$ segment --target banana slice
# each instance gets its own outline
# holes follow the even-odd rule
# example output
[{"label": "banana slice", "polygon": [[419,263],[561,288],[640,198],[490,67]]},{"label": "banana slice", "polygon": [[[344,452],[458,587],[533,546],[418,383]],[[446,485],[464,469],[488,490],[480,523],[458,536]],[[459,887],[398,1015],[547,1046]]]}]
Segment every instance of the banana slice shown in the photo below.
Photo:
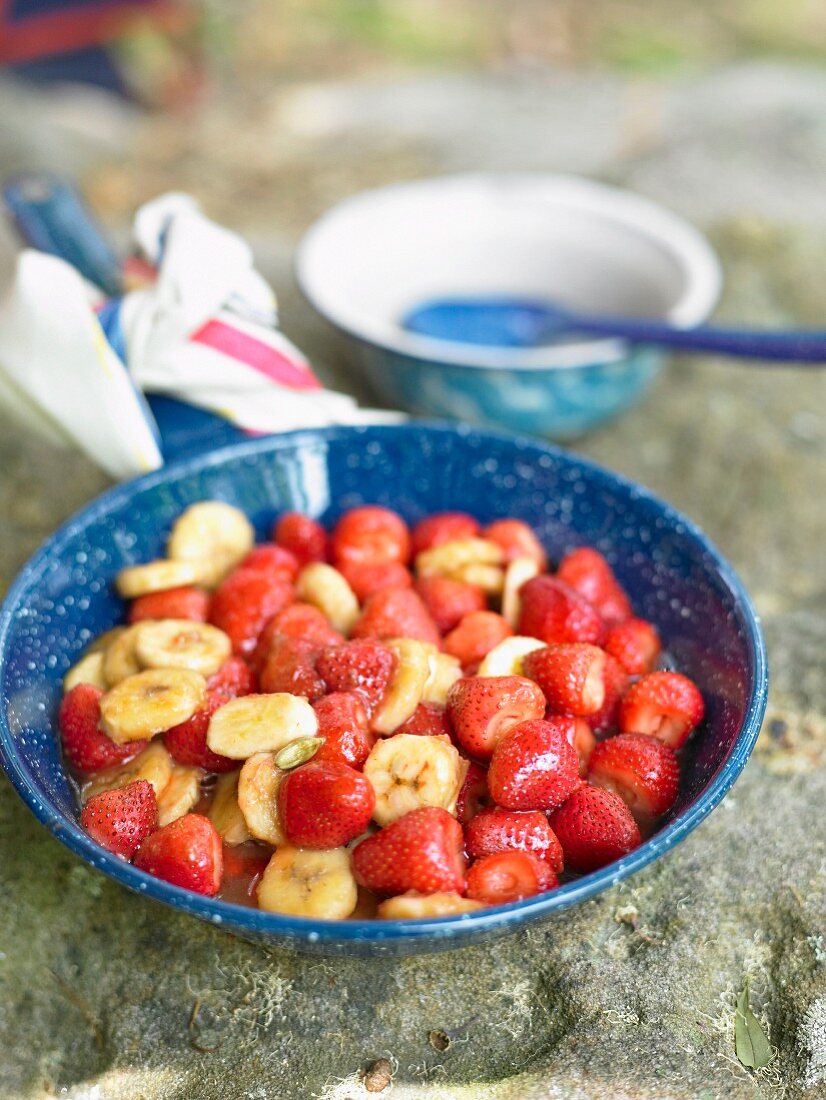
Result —
[{"label": "banana slice", "polygon": [[381,735],[390,735],[411,716],[422,699],[426,684],[430,675],[430,659],[435,652],[435,646],[408,638],[390,639],[386,644],[396,655],[396,666],[381,703],[372,720],[372,728]]},{"label": "banana slice", "polygon": [[198,673],[176,669],[151,669],[132,675],[121,681],[101,698],[101,727],[113,741],[119,744],[154,736],[188,719],[206,701],[206,680]]},{"label": "banana slice", "polygon": [[209,587],[216,586],[239,564],[252,548],[254,543],[254,531],[248,519],[239,509],[220,501],[205,501],[188,507],[173,525],[167,547],[168,557],[180,562],[194,562],[198,565],[202,582]]},{"label": "banana slice", "polygon": [[156,796],[160,796],[169,783],[173,769],[173,761],[162,742],[158,741],[150,744],[131,760],[96,772],[92,778],[82,786],[81,800],[84,804],[94,796],[108,790],[119,789],[134,781],[143,780],[148,781],[154,789]]},{"label": "banana slice", "polygon": [[104,632],[91,641],[86,648],[85,655],[106,651],[128,628],[120,625]]},{"label": "banana slice", "polygon": [[314,710],[305,698],[285,693],[255,694],[231,700],[215,711],[210,720],[207,735],[207,744],[213,752],[235,759],[244,760],[256,753],[275,752],[291,741],[303,737],[312,737],[317,733],[318,723]]},{"label": "banana slice", "polygon": [[480,538],[468,538],[466,539],[454,540],[421,552],[415,557],[415,570],[418,576],[440,575],[462,580],[460,573],[465,567],[473,565],[488,566],[501,566],[504,557],[502,548],[492,541]]},{"label": "banana slice", "polygon": [[538,575],[540,571],[538,563],[532,558],[516,558],[509,563],[505,572],[502,593],[501,613],[512,628],[517,628],[521,610],[520,588],[529,580]]},{"label": "banana slice", "polygon": [[210,624],[176,619],[140,622],[135,638],[135,653],[140,664],[147,668],[173,668],[188,669],[199,673],[206,677],[211,676],[231,654],[232,646],[230,639],[223,631]]},{"label": "banana slice", "polygon": [[505,639],[496,646],[484,657],[477,670],[477,676],[484,677],[490,677],[514,675],[523,675],[522,669],[524,657],[529,653],[545,647],[545,643],[533,637],[515,635]]},{"label": "banana slice", "polygon": [[138,623],[122,630],[104,651],[103,666],[103,674],[109,688],[116,686],[120,681],[141,671],[141,667],[136,654],[135,647],[136,638],[142,624]]},{"label": "banana slice", "polygon": [[387,899],[379,904],[377,911],[378,918],[387,920],[429,918],[453,915],[479,910],[484,907],[480,902],[449,892],[437,893],[426,895],[411,892]]},{"label": "banana slice", "polygon": [[203,563],[192,561],[181,561],[158,560],[143,564],[125,568],[118,573],[115,586],[122,597],[130,599],[143,595],[176,587],[200,583],[204,583],[205,568]]},{"label": "banana slice", "polygon": [[331,566],[320,562],[313,562],[304,567],[299,574],[296,583],[296,592],[298,599],[316,606],[327,618],[335,629],[347,637],[359,616],[359,605],[358,600],[343,575]]},{"label": "banana slice", "polygon": [[321,850],[302,849],[285,844],[278,848],[272,857],[258,885],[257,894],[259,908],[272,912],[321,919],[343,919],[352,915],[357,903],[357,886],[351,870],[350,853],[344,848]]},{"label": "banana slice", "polygon": [[104,654],[101,650],[93,653],[88,653],[69,669],[63,680],[63,689],[66,693],[78,684],[83,683],[92,684],[105,692],[108,688],[108,683],[104,675],[103,667],[104,663]]},{"label": "banana slice", "polygon": [[162,827],[189,812],[199,802],[201,791],[201,781],[206,773],[202,769],[185,765],[175,765],[168,783],[158,797],[158,826]]},{"label": "banana slice", "polygon": [[226,844],[236,846],[251,839],[245,820],[238,803],[238,791],[240,770],[222,774],[216,782],[212,801],[207,815]]},{"label": "banana slice", "polygon": [[503,590],[505,575],[504,571],[498,566],[479,562],[472,562],[459,565],[451,575],[455,579],[482,589],[488,596],[499,596]]},{"label": "banana slice", "polygon": [[453,684],[462,676],[461,664],[458,659],[450,655],[436,651],[433,646],[433,652],[428,655],[429,667],[429,674],[424,686],[421,701],[439,705],[446,705],[448,693]]},{"label": "banana slice", "polygon": [[283,844],[285,840],[278,815],[277,802],[278,791],[285,773],[275,765],[275,753],[267,752],[254,754],[246,761],[241,770],[238,783],[238,803],[250,834],[255,838],[276,846]]},{"label": "banana slice", "polygon": [[396,736],[379,740],[371,751],[363,770],[375,790],[376,802],[373,818],[381,826],[387,825],[412,810],[425,806],[441,807],[452,813],[455,808],[456,800],[467,771],[468,764],[446,737],[429,735],[397,734]]}]

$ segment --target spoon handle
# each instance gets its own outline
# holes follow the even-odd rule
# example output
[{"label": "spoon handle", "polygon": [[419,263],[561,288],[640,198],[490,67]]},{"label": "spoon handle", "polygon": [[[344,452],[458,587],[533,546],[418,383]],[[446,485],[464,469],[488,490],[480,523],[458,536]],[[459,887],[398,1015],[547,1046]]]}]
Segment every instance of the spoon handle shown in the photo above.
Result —
[{"label": "spoon handle", "polygon": [[762,360],[821,364],[826,364],[826,331],[815,330],[785,331],[754,330],[705,326],[683,329],[652,321],[613,317],[607,318],[578,316],[571,319],[570,328],[578,332],[622,338],[634,344],[651,344],[690,351],[705,351],[733,357]]}]

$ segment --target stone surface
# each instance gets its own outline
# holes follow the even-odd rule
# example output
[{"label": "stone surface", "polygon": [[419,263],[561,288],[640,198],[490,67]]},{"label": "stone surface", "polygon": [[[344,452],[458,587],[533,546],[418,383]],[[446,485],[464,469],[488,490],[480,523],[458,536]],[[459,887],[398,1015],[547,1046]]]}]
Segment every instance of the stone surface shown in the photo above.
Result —
[{"label": "stone surface", "polygon": [[[394,1097],[441,1100],[717,1100],[815,1100],[826,1095],[826,688],[821,658],[826,644],[826,426],[826,375],[819,371],[737,367],[699,358],[671,366],[645,403],[576,448],[644,483],[698,520],[733,561],[765,615],[773,677],[770,713],[754,759],[722,807],[672,854],[626,884],[550,923],[474,949],[409,960],[327,960],[256,948],[125,892],[81,864],[39,827],[3,780],[0,792],[0,1096],[14,1098],[205,1100],[229,1098],[357,1100],[367,1095],[358,1072],[381,1057],[392,1065]],[[294,292],[287,267],[294,236],[323,205],[363,185],[434,169],[486,166],[583,169],[642,188],[702,220],[721,251],[728,278],[723,314],[757,321],[815,323],[823,309],[823,73],[745,66],[641,90],[607,77],[460,79],[343,88],[311,111],[306,90],[279,93],[274,119],[293,128],[266,164],[273,195],[267,208],[259,191],[243,209],[230,203],[231,185],[206,183],[207,152],[195,140],[174,167],[152,158],[132,164],[138,192],[176,184],[195,187],[217,212],[250,231],[263,266],[279,290],[286,327],[332,380],[359,393],[331,340]],[[106,484],[79,456],[57,455],[4,422],[0,429],[0,576],[6,582],[47,532]],[[769,1069],[753,1075],[734,1057],[734,999],[746,980],[777,1054]],[[114,163],[96,174],[102,196],[124,169]],[[741,139],[758,89],[760,130]],[[493,131],[485,134],[470,124],[481,108]]]}]

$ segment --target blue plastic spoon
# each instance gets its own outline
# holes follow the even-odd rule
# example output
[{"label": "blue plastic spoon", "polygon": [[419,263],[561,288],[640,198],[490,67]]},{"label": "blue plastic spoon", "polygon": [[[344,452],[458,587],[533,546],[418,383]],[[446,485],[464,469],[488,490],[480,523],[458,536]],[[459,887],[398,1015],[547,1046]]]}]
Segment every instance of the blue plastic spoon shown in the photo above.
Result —
[{"label": "blue plastic spoon", "polygon": [[660,320],[580,313],[553,302],[502,296],[480,297],[434,299],[414,307],[403,318],[402,325],[408,331],[436,339],[467,344],[516,348],[530,348],[553,342],[564,335],[573,334],[623,339],[633,344],[657,345],[684,351],[706,352],[741,358],[776,361],[826,363],[826,331],[811,330],[787,331],[701,326],[680,329]]}]

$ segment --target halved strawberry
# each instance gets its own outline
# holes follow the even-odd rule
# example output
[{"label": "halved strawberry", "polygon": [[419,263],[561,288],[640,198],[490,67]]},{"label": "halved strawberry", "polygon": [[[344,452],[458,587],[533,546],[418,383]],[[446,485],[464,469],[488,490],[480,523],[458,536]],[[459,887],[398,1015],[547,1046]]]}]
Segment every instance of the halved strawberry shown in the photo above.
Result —
[{"label": "halved strawberry", "polygon": [[175,761],[180,764],[202,768],[209,772],[220,773],[231,771],[238,767],[238,761],[213,752],[207,745],[207,736],[209,723],[213,713],[227,702],[232,696],[219,691],[209,693],[206,705],[182,723],[167,730],[163,736],[164,745]]},{"label": "halved strawberry", "polygon": [[478,521],[467,513],[457,512],[444,512],[430,515],[415,525],[412,531],[412,551],[414,555],[449,542],[476,537],[481,529]]},{"label": "halved strawberry", "polygon": [[474,611],[464,617],[459,623],[444,639],[444,648],[446,652],[457,658],[465,669],[477,666],[488,653],[506,638],[513,635],[513,630],[503,616],[491,611]]},{"label": "halved strawberry", "polygon": [[613,792],[582,783],[550,818],[550,824],[563,849],[566,868],[586,872],[602,867],[627,854],[641,843],[640,831],[625,803]]},{"label": "halved strawberry", "polygon": [[619,583],[605,557],[595,549],[588,547],[579,547],[565,556],[559,566],[557,576],[592,604],[608,625],[620,623],[632,615],[630,600]]},{"label": "halved strawberry", "polygon": [[265,662],[271,646],[276,638],[280,635],[313,643],[319,648],[329,645],[335,645],[345,641],[344,637],[333,628],[321,610],[307,603],[296,602],[289,605],[268,620],[261,633],[251,660],[252,666],[259,672]]},{"label": "halved strawberry", "polygon": [[270,543],[266,543],[255,546],[242,561],[238,568],[262,572],[291,582],[295,580],[300,568],[299,561],[293,553],[283,547]]},{"label": "halved strawberry", "polygon": [[399,562],[387,562],[379,563],[343,561],[337,567],[360,602],[365,602],[368,598],[385,589],[411,588],[413,582],[412,575],[407,567]]},{"label": "halved strawberry", "polygon": [[466,849],[469,857],[476,859],[499,852],[514,850],[526,851],[546,861],[555,873],[559,873],[563,866],[563,856],[561,847],[549,824],[545,813],[538,811],[512,811],[497,807],[479,812],[466,826],[465,835]]},{"label": "halved strawberry", "polygon": [[658,632],[652,623],[638,618],[630,618],[610,629],[605,644],[605,650],[618,660],[628,674],[634,676],[643,675],[653,670],[661,653],[661,645]]},{"label": "halved strawberry", "polygon": [[357,769],[362,768],[376,740],[376,736],[369,728],[367,713],[360,697],[352,692],[334,692],[317,700],[313,705],[318,722],[317,736],[324,738],[324,742],[313,759],[317,761],[331,761],[348,765]]},{"label": "halved strawberry", "polygon": [[457,741],[466,752],[480,759],[489,760],[502,737],[513,727],[530,720],[544,717],[546,706],[545,698],[538,686],[532,680],[519,676],[498,677],[466,677],[459,680],[451,687],[448,697],[447,713]]},{"label": "halved strawberry", "polygon": [[335,526],[331,540],[333,560],[337,564],[345,562],[364,564],[384,564],[390,562],[406,563],[410,557],[410,535],[407,525],[400,515],[385,507],[369,505],[352,509],[343,514]]},{"label": "halved strawberry", "polygon": [[91,798],[80,813],[80,824],[98,844],[126,860],[131,860],[140,845],[157,827],[158,815],[157,799],[152,785],[144,780],[137,780],[121,788],[105,791]]},{"label": "halved strawberry", "polygon": [[209,620],[230,636],[236,656],[250,656],[255,649],[259,636],[268,620],[294,600],[294,590],[291,584],[279,576],[275,577],[253,570],[236,570],[220,585],[213,595]]},{"label": "halved strawberry", "polygon": [[515,519],[504,519],[493,522],[483,530],[482,537],[496,543],[503,549],[506,563],[518,558],[530,558],[535,561],[541,570],[547,569],[547,555],[532,529],[525,522]]},{"label": "halved strawberry", "polygon": [[461,823],[466,825],[485,807],[489,804],[490,798],[487,783],[487,770],[475,761],[469,761],[466,776],[458,795],[456,805],[456,816]]},{"label": "halved strawberry", "polygon": [[526,676],[536,681],[546,698],[550,713],[584,716],[597,713],[603,705],[605,694],[604,674],[605,654],[599,647],[582,643],[552,644],[529,653],[523,658],[523,671]]},{"label": "halved strawberry", "polygon": [[148,745],[146,740],[117,745],[99,728],[100,718],[100,702],[103,692],[92,684],[80,683],[71,689],[61,701],[58,720],[65,757],[77,770],[90,772],[123,762],[134,756]]},{"label": "halved strawberry", "polygon": [[274,525],[272,540],[278,545],[291,552],[302,566],[315,561],[327,561],[329,556],[327,532],[317,520],[298,512],[288,512],[281,515]]},{"label": "halved strawberry", "polygon": [[465,894],[465,864],[462,829],[458,821],[445,810],[437,807],[422,807],[404,815],[372,836],[362,841],[353,849],[352,858],[354,875],[359,884],[383,895],[396,895],[411,891],[424,894],[446,891]]},{"label": "halved strawberry", "polygon": [[579,764],[580,776],[584,778],[587,774],[592,753],[598,742],[587,720],[581,718],[577,718],[574,723],[574,727],[571,733],[571,743],[577,753]]},{"label": "halved strawberry", "polygon": [[317,670],[317,661],[320,651],[313,643],[281,635],[276,637],[270,647],[268,656],[260,672],[259,680],[262,693],[286,693],[303,696],[312,702],[324,695],[327,689],[324,680]]},{"label": "halved strawberry", "polygon": [[617,724],[619,709],[622,697],[628,686],[628,677],[624,669],[614,657],[606,652],[603,673],[603,679],[605,692],[603,704],[598,712],[588,716],[588,722],[594,732],[602,735],[614,730]]},{"label": "halved strawberry", "polygon": [[668,745],[654,737],[643,734],[623,733],[605,740],[595,748],[590,760],[589,782],[596,786],[611,790],[621,797],[637,820],[646,822],[664,813],[673,805],[678,793],[680,770],[676,754]]},{"label": "halved strawberry", "polygon": [[444,708],[432,703],[420,703],[411,717],[396,729],[395,734],[411,734],[425,736],[444,736],[451,737],[452,730]]},{"label": "halved strawberry", "polygon": [[207,688],[209,693],[220,693],[228,699],[239,697],[253,693],[257,687],[254,674],[250,668],[241,658],[229,657],[207,681]]},{"label": "halved strawberry", "polygon": [[135,867],[172,884],[206,896],[214,896],[220,888],[223,872],[223,855],[221,838],[210,820],[200,814],[188,813],[157,830],[143,842],[134,859]]},{"label": "halved strawberry", "polygon": [[492,798],[498,805],[511,810],[553,809],[561,804],[581,782],[578,757],[571,743],[572,731],[575,721],[573,717],[556,717],[549,720],[537,720],[524,722],[509,730],[499,741],[494,751],[488,774],[488,785]]},{"label": "halved strawberry", "polygon": [[621,703],[619,714],[619,725],[622,732],[646,733],[658,738],[675,750],[680,747],[703,718],[705,706],[702,696],[695,684],[688,677],[676,672],[652,672],[630,686]]},{"label": "halved strawberry", "polygon": [[504,905],[538,894],[558,885],[555,873],[543,861],[527,851],[513,850],[494,853],[476,860],[470,867],[467,874],[467,897],[491,905]]},{"label": "halved strawberry", "polygon": [[138,597],[131,602],[128,615],[128,623],[135,623],[146,620],[157,620],[171,618],[203,622],[207,621],[210,605],[210,598],[208,593],[202,589],[190,586],[179,587],[151,593]]},{"label": "halved strawberry", "polygon": [[475,585],[447,577],[434,575],[418,578],[415,585],[416,590],[442,633],[449,633],[466,616],[476,611],[484,611],[487,606],[487,599],[483,590]]},{"label": "halved strawberry", "polygon": [[605,624],[600,614],[589,602],[558,578],[542,575],[528,581],[520,590],[521,604],[518,633],[535,637],[549,644],[581,642],[599,646],[603,643],[606,632]]},{"label": "halved strawberry", "polygon": [[368,599],[360,617],[351,632],[351,638],[371,638],[384,639],[406,637],[440,645],[441,637],[437,626],[418,594],[411,589],[384,589]]},{"label": "halved strawberry", "polygon": [[321,651],[316,662],[316,668],[325,685],[328,692],[353,692],[361,698],[369,717],[381,701],[396,665],[394,653],[379,641],[369,638],[348,641],[338,646],[327,647]]},{"label": "halved strawberry", "polygon": [[278,813],[287,840],[300,847],[321,849],[341,847],[365,832],[370,822],[375,805],[375,793],[368,778],[348,765],[331,761],[315,759],[287,773],[280,785],[278,795]]}]

